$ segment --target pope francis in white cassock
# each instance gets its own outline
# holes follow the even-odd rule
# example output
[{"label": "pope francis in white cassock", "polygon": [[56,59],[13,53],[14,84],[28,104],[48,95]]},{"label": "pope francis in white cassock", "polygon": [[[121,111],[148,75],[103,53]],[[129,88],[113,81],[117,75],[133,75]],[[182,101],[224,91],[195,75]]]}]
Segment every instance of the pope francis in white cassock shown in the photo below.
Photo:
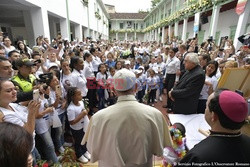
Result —
[{"label": "pope francis in white cassock", "polygon": [[163,148],[167,146],[172,147],[172,142],[167,123],[161,112],[155,108],[139,103],[136,99],[134,95],[136,88],[136,78],[134,73],[126,69],[121,69],[114,76],[114,86],[118,95],[118,99],[117,103],[109,107],[99,111],[91,118],[87,131],[82,141],[82,145],[87,141],[87,148],[91,155],[91,162],[95,162],[98,161],[99,167],[152,167],[152,155],[162,156],[163,152]]}]

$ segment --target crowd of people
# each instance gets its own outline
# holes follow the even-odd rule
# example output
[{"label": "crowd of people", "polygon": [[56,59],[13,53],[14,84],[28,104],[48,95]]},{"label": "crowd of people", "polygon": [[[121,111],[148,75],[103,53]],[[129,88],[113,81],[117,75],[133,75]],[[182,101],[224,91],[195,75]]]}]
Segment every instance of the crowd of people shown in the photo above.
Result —
[{"label": "crowd of people", "polygon": [[[97,124],[99,119],[105,118],[111,111],[108,106],[117,105],[111,110],[120,110],[120,115],[115,115],[113,120],[127,118],[124,113],[129,111],[123,111],[121,101],[138,101],[139,103],[130,102],[134,105],[138,105],[136,110],[140,110],[140,103],[144,103],[153,107],[157,101],[163,101],[164,88],[167,90],[167,100],[163,107],[169,112],[176,114],[186,114],[205,113],[209,95],[213,94],[222,75],[226,68],[238,68],[250,65],[250,47],[249,43],[241,46],[239,50],[235,50],[231,39],[223,38],[218,47],[213,40],[209,39],[198,45],[198,38],[189,39],[185,42],[175,39],[164,44],[158,42],[122,41],[115,40],[111,42],[103,40],[95,41],[87,38],[82,41],[68,41],[59,35],[50,42],[46,37],[40,36],[36,38],[36,45],[32,47],[26,45],[24,41],[18,41],[14,44],[8,36],[0,36],[0,122],[10,122],[22,126],[33,138],[33,145],[30,149],[35,164],[37,160],[42,158],[52,163],[58,163],[57,152],[64,153],[64,146],[72,145],[63,137],[68,136],[73,138],[77,159],[83,163],[87,163],[91,158],[90,150],[98,161],[96,151],[104,155],[106,149],[115,149],[113,145],[101,151],[95,150],[101,147],[89,139],[96,137],[98,142],[102,143],[102,139],[97,136],[108,138],[107,134],[101,135],[87,129],[90,120],[90,125]],[[132,73],[134,78],[119,78],[128,71]],[[127,97],[128,99],[120,98],[121,95],[133,95],[137,98]],[[91,137],[85,137],[85,142],[81,143],[86,131]],[[98,128],[104,131],[105,126],[103,121]],[[112,126],[121,126],[122,122],[118,123],[113,122]],[[125,94],[131,87],[134,91]],[[171,146],[171,140],[164,144]],[[160,155],[162,151],[151,152]],[[158,114],[154,121],[161,119]],[[164,134],[166,139],[170,139],[169,135]],[[87,150],[87,143],[91,141],[89,148]],[[144,161],[142,156],[142,160],[145,164],[152,161]],[[122,135],[114,132],[113,135]],[[102,109],[102,114],[97,113]],[[88,119],[94,117],[93,121]]]}]

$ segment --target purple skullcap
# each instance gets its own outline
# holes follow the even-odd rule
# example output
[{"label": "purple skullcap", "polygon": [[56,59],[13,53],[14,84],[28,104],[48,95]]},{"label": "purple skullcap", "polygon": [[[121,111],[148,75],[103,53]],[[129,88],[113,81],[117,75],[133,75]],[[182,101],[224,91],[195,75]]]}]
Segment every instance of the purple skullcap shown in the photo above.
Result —
[{"label": "purple skullcap", "polygon": [[223,112],[228,118],[234,122],[243,122],[247,116],[248,112],[247,104],[244,98],[238,94],[234,92],[226,90],[221,93],[219,97],[219,104]]}]

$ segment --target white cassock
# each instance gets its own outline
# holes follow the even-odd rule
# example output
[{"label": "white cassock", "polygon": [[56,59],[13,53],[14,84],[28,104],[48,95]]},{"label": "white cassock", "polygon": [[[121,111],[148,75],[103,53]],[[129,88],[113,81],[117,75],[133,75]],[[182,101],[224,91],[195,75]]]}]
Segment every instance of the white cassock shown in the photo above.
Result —
[{"label": "white cassock", "polygon": [[172,142],[167,123],[161,112],[155,108],[142,104],[137,101],[133,95],[127,95],[123,96],[120,96],[117,103],[105,109],[99,111],[94,115],[92,117],[89,123],[88,129],[82,141],[82,145],[87,141],[87,148],[91,155],[91,162],[95,162],[98,161],[99,166],[108,167],[136,166],[151,167],[152,165],[152,155],[162,156],[164,147],[168,146],[172,147]]}]

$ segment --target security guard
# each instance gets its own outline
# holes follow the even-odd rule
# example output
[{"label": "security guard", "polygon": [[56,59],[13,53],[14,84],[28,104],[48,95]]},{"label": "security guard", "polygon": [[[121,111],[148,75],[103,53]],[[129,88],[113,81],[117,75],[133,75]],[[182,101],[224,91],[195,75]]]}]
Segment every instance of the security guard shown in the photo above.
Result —
[{"label": "security guard", "polygon": [[29,92],[32,91],[33,86],[36,79],[36,78],[32,73],[31,75],[32,66],[36,64],[28,59],[19,59],[15,61],[15,66],[16,66],[18,70],[18,74],[16,75],[12,78],[12,82],[18,87],[19,91],[25,92]]}]

